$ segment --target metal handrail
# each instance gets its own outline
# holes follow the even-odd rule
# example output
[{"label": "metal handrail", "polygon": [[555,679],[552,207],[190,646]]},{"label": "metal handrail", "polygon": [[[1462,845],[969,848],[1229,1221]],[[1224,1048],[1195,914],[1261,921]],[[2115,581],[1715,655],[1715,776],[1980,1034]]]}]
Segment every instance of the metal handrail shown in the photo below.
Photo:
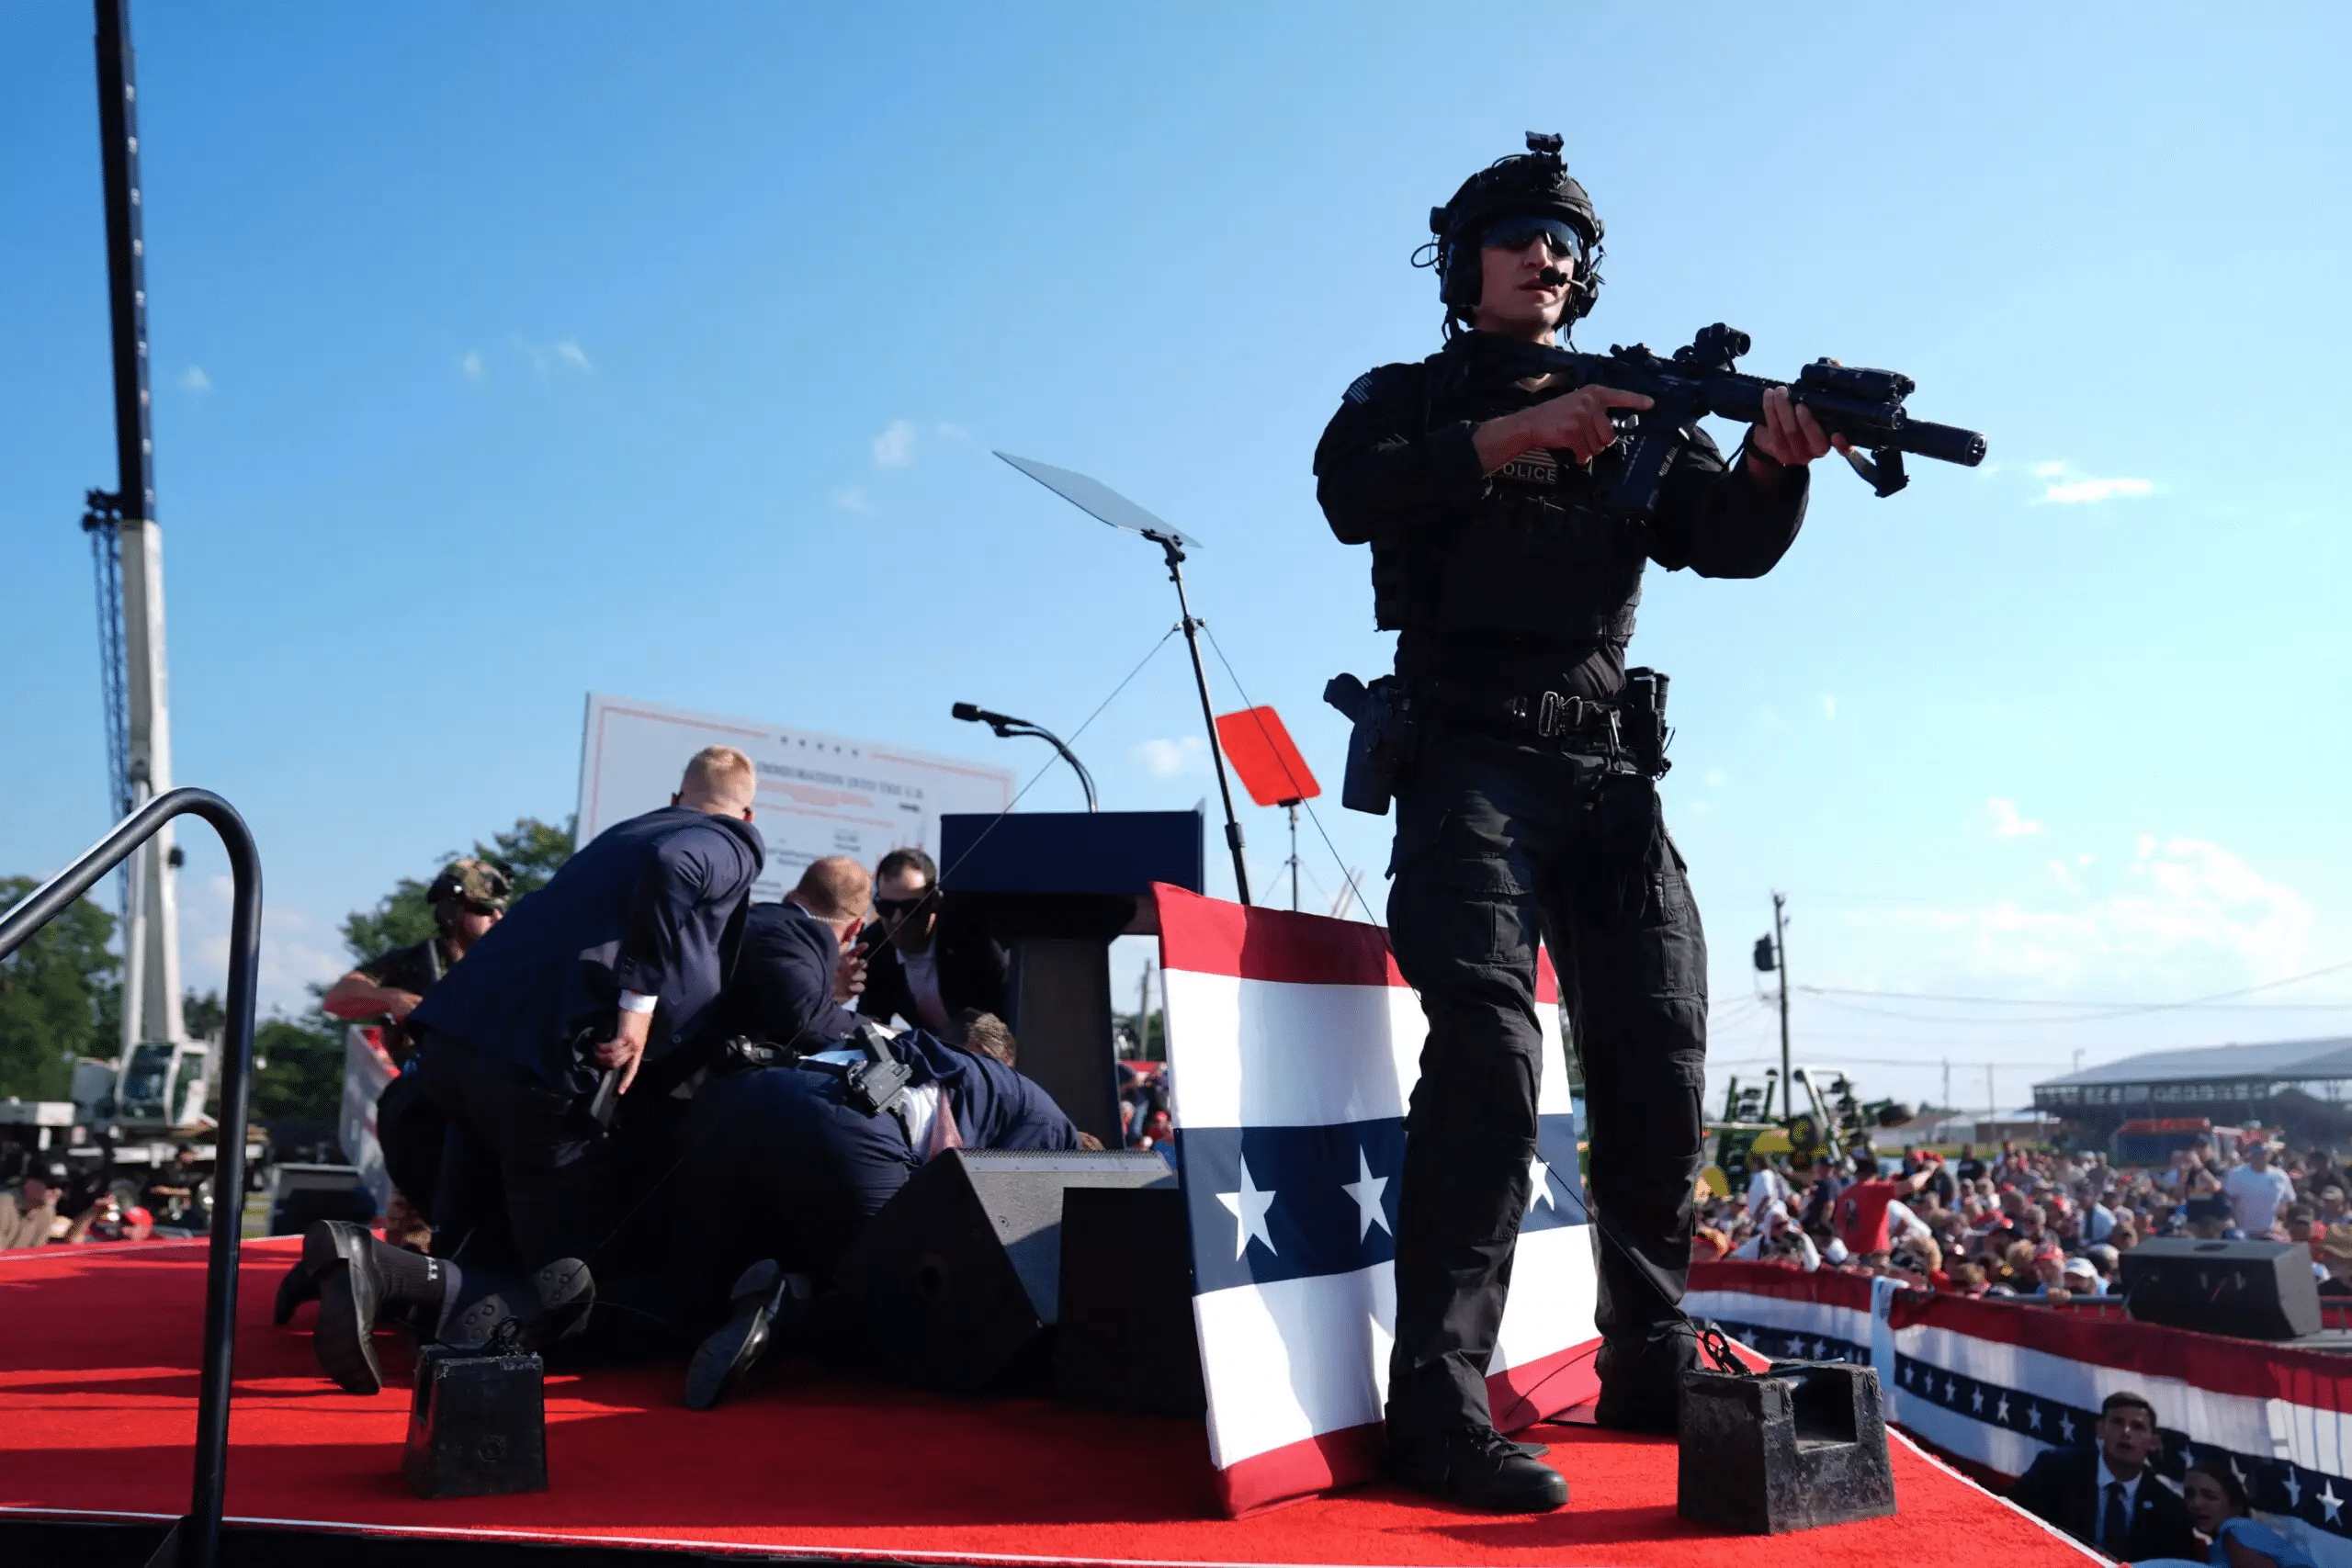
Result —
[{"label": "metal handrail", "polygon": [[190,1568],[215,1568],[221,1530],[243,1204],[245,1142],[250,1104],[262,888],[258,849],[243,818],[228,801],[209,790],[179,787],[148,802],[64,869],[0,917],[0,959],[5,959],[55,917],[62,913],[175,817],[199,816],[216,829],[229,856],[233,886],[224,1046],[191,1506],[158,1551],[159,1560],[176,1554]]}]

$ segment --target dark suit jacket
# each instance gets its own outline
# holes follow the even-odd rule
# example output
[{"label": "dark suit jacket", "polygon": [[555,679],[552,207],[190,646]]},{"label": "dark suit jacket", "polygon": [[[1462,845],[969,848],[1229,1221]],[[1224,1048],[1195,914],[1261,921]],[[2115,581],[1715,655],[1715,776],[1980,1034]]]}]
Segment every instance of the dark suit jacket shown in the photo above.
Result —
[{"label": "dark suit jacket", "polygon": [[722,1004],[718,1032],[810,1051],[847,1036],[857,1026],[858,1013],[831,1000],[840,949],[831,927],[794,903],[752,904],[747,916],[742,944]]},{"label": "dark suit jacket", "polygon": [[544,887],[524,898],[469,950],[410,1017],[418,1028],[526,1066],[545,1081],[585,1092],[596,1079],[571,1050],[582,1030],[610,1031],[622,989],[658,998],[647,1059],[695,1036],[720,994],[751,886],[763,862],[763,840],[750,822],[673,806],[614,825],[575,853]]},{"label": "dark suit jacket", "polygon": [[[952,894],[944,896],[933,938],[942,1002],[952,1025],[968,1010],[992,1013],[1010,1022],[1008,952],[992,939],[982,923],[964,912]],[[884,924],[878,921],[867,926],[859,938],[869,951],[866,984],[857,1004],[862,1014],[886,1021],[895,1013],[913,1025],[922,1022],[898,949],[883,941]]]},{"label": "dark suit jacket", "polygon": [[[2102,1506],[2097,1483],[2098,1453],[2086,1449],[2052,1449],[2041,1453],[2011,1489],[2008,1499],[2086,1544],[2094,1544],[2097,1517]],[[2203,1552],[2195,1540],[2185,1506],[2177,1495],[2151,1472],[2143,1472],[2136,1494],[2127,1541],[2101,1548],[2109,1555],[2126,1562],[2162,1557],[2201,1560]]]}]

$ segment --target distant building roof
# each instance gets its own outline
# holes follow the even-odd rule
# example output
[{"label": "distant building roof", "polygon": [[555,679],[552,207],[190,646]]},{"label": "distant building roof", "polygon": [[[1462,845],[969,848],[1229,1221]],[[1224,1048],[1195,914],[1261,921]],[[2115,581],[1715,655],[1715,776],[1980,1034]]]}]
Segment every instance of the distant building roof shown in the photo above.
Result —
[{"label": "distant building roof", "polygon": [[2255,1044],[2233,1044],[2145,1053],[2035,1084],[2037,1097],[2045,1089],[2115,1085],[2132,1085],[2258,1079],[2292,1081],[2352,1077],[2352,1036]]}]

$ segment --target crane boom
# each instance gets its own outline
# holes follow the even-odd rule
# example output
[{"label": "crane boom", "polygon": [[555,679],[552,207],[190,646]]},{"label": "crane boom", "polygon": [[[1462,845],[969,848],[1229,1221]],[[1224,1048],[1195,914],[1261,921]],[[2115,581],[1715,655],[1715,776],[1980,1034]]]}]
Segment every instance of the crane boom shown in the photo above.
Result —
[{"label": "crane boom", "polygon": [[[93,491],[85,523],[103,553],[111,533],[119,604],[101,603],[102,650],[119,639],[119,651],[107,676],[109,746],[118,810],[126,813],[173,786],[160,531],[155,516],[135,64],[130,39],[129,0],[94,0],[119,482],[113,494]],[[141,1041],[178,1043],[185,1039],[177,944],[175,876],[178,857],[169,827],[158,832],[127,864],[123,1029],[124,1063]],[[102,556],[99,575],[102,596],[108,574]]]}]

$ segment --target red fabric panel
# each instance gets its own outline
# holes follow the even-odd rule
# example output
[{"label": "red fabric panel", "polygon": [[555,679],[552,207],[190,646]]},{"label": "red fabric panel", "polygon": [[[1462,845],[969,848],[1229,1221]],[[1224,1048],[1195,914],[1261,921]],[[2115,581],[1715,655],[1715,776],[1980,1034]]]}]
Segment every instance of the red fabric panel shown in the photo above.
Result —
[{"label": "red fabric panel", "polygon": [[[2352,1411],[2352,1361],[2341,1356],[2264,1342],[2207,1335],[2116,1316],[1981,1298],[1905,1290],[1894,1295],[1889,1318],[1896,1329],[1923,1325],[2140,1375],[2169,1377],[2216,1393],[2259,1399],[2280,1399],[2330,1412]],[[1693,1265],[1690,1288],[1746,1292],[1870,1310],[1871,1279],[1826,1269],[1810,1273],[1774,1265],[1741,1262],[1713,1262]]]},{"label": "red fabric panel", "polygon": [[2143,1375],[2176,1378],[2202,1390],[2258,1399],[2280,1399],[2330,1412],[2352,1410],[2352,1363],[2342,1356],[2251,1340],[2237,1339],[2112,1317],[2079,1318],[2070,1310],[2036,1307],[1954,1295],[1898,1292],[1889,1314],[1895,1327],[1929,1326],[2044,1352],[2063,1359]]},{"label": "red fabric panel", "polygon": [[1736,1260],[1704,1262],[1692,1265],[1689,1289],[1735,1292],[1806,1301],[1866,1312],[1871,1309],[1871,1283],[1869,1277],[1825,1269],[1811,1273],[1774,1264]]},{"label": "red fabric panel", "polygon": [[[1155,883],[1163,966],[1174,970],[1293,983],[1402,987],[1406,984],[1390,953],[1384,927],[1213,899],[1168,885]],[[1538,953],[1537,999],[1547,1004],[1559,1001],[1557,981],[1547,953]]]}]

